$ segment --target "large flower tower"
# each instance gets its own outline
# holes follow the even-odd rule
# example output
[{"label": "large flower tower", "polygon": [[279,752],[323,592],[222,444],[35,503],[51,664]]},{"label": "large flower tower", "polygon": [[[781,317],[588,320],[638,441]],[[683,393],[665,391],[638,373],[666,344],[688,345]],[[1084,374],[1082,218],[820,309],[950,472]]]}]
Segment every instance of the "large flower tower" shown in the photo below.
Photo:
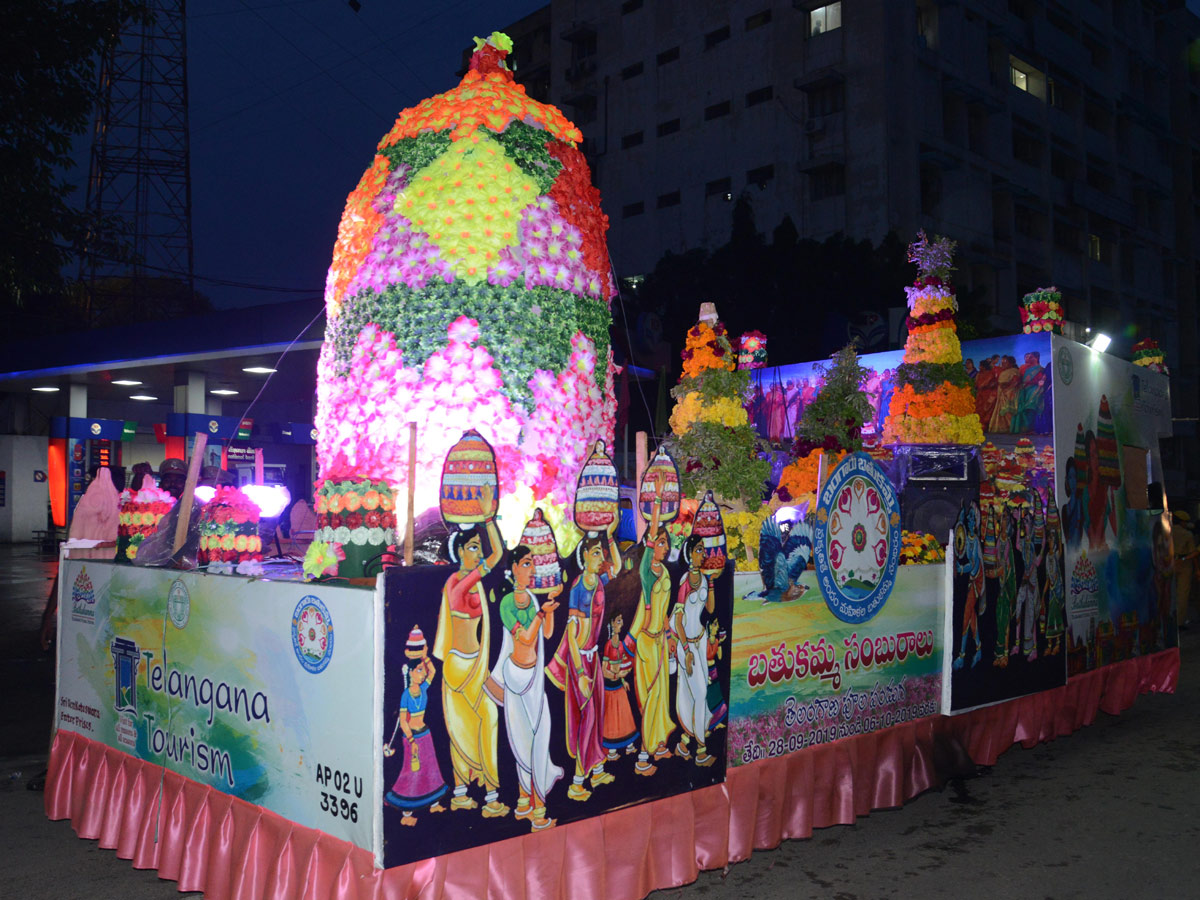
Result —
[{"label": "large flower tower", "polygon": [[697,325],[688,331],[683,355],[683,372],[679,383],[672,391],[676,404],[670,418],[673,435],[673,450],[681,470],[682,489],[686,496],[698,497],[703,490],[711,490],[725,503],[740,509],[746,506],[759,507],[770,465],[758,456],[757,439],[743,404],[749,387],[749,373],[737,368],[737,356],[712,303],[703,303]]},{"label": "large flower tower", "polygon": [[918,278],[906,291],[909,310],[908,331],[903,361],[896,369],[896,387],[885,422],[883,438],[884,443],[981,445],[984,440],[971,382],[965,370],[954,317],[958,307],[951,282],[955,242],[937,235],[931,242],[922,230],[909,248],[908,260],[918,266]]},{"label": "large flower tower", "polygon": [[611,442],[615,416],[608,305],[614,294],[605,238],[608,223],[579,145],[581,134],[556,108],[529,99],[505,63],[513,42],[496,32],[485,41],[477,38],[469,70],[458,86],[401,112],[345,206],[326,286],[327,330],[318,365],[317,409],[319,489],[371,488],[386,481],[402,510],[407,486],[409,422],[418,423],[415,507],[418,514],[437,505],[440,468],[449,450],[468,428],[477,430],[495,449],[503,522],[515,540],[535,501],[563,516],[573,494],[577,474],[598,438]]}]

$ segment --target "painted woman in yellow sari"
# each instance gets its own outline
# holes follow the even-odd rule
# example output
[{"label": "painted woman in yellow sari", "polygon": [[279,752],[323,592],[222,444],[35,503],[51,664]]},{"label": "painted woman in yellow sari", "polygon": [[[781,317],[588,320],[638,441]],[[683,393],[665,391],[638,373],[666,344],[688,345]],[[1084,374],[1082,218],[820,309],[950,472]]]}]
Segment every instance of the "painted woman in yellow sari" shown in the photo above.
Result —
[{"label": "painted woman in yellow sari", "polygon": [[[498,715],[496,704],[486,691],[489,675],[490,625],[487,599],[480,581],[499,561],[504,549],[493,518],[495,496],[490,486],[484,485],[480,502],[487,517],[482,531],[477,524],[450,534],[449,555],[460,566],[444,585],[433,655],[443,662],[442,699],[445,723],[451,745],[451,758],[455,785],[450,805],[452,810],[478,808],[478,802],[466,794],[469,783],[474,781],[485,789],[484,818],[507,816],[510,808],[499,801],[497,758]],[[485,559],[483,552],[483,530],[487,534],[489,553]]]},{"label": "painted woman in yellow sari", "polygon": [[646,534],[646,545],[640,563],[641,595],[627,640],[634,643],[636,693],[642,716],[642,744],[634,772],[648,776],[657,771],[649,757],[659,760],[672,756],[667,744],[676,727],[670,716],[669,658],[667,618],[671,597],[671,579],[664,563],[670,548],[670,540],[666,528],[659,525],[662,488],[662,480],[660,475],[654,479],[655,496],[650,527]]}]

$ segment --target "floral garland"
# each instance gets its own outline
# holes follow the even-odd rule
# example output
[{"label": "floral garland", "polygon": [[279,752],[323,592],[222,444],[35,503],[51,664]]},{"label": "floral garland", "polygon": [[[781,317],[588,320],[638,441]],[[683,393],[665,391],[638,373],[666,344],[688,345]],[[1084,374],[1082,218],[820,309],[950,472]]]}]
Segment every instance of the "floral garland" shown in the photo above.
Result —
[{"label": "floral garland", "polygon": [[1039,288],[1024,295],[1020,309],[1020,314],[1024,333],[1046,333],[1061,334],[1064,320],[1063,308],[1061,302],[1061,294],[1055,286]]},{"label": "floral garland", "polygon": [[127,489],[120,494],[117,559],[135,559],[140,545],[146,538],[155,533],[162,518],[174,505],[175,499],[171,494],[152,485],[147,485],[136,493]]},{"label": "floral garland", "polygon": [[918,265],[918,278],[906,291],[909,310],[909,326],[903,362],[896,369],[896,387],[884,425],[883,440],[889,443],[975,444],[984,442],[982,428],[976,409],[973,385],[962,366],[962,351],[954,319],[958,307],[950,281],[955,242],[941,237],[930,240],[922,230],[909,248],[909,261]]},{"label": "floral garland", "polygon": [[[467,427],[479,429],[495,447],[503,495],[565,506],[573,493],[575,475],[597,437],[611,440],[616,411],[608,304],[615,293],[605,238],[608,222],[578,143],[582,134],[556,109],[529,99],[506,65],[512,41],[498,32],[478,42],[469,70],[457,87],[401,112],[346,205],[326,286],[327,330],[318,366],[317,452],[323,481],[375,479],[398,491],[407,482],[407,421],[420,421],[416,500],[420,512],[435,504],[437,476],[445,454]],[[511,517],[515,528],[529,516],[527,511]]]}]

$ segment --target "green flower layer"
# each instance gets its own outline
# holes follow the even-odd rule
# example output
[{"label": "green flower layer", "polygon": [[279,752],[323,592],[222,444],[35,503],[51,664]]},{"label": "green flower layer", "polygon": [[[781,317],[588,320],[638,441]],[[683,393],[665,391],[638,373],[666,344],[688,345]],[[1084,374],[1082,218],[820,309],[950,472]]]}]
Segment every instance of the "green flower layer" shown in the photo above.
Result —
[{"label": "green flower layer", "polygon": [[898,389],[910,383],[917,393],[927,393],[947,382],[955,386],[964,387],[974,387],[964,368],[963,363],[960,361],[951,363],[902,363],[896,367],[896,385]]},{"label": "green flower layer", "polygon": [[567,291],[541,286],[528,290],[518,283],[505,287],[495,285],[435,282],[418,291],[401,284],[389,286],[382,295],[366,288],[345,305],[340,315],[329,325],[327,340],[333,345],[337,376],[348,374],[352,350],[362,329],[371,324],[394,334],[406,368],[419,367],[448,344],[447,326],[462,315],[479,321],[479,344],[491,353],[504,380],[503,391],[510,401],[532,412],[534,402],[528,384],[537,368],[558,374],[570,358],[572,337],[578,330],[594,342],[597,356],[595,378],[600,391],[605,389],[611,315],[604,303],[579,297]]},{"label": "green flower layer", "polygon": [[393,172],[402,164],[411,167],[413,174],[430,164],[451,146],[450,130],[445,131],[422,134],[413,138],[407,138],[379,151],[379,154],[385,156],[391,164],[389,168]]}]

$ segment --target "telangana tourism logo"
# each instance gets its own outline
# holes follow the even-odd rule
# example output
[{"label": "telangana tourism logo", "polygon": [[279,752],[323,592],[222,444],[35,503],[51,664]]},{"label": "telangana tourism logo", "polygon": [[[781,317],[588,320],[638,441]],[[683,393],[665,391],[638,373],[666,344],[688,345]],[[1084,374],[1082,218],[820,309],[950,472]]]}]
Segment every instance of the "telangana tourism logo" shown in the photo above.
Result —
[{"label": "telangana tourism logo", "polygon": [[71,588],[71,617],[73,621],[86,624],[95,624],[95,594],[93,586],[85,567],[82,567]]},{"label": "telangana tourism logo", "polygon": [[331,617],[326,607],[319,598],[309,595],[300,600],[293,614],[291,628],[293,648],[300,665],[307,671],[314,674],[322,672],[328,665],[332,657],[334,642],[334,631]]},{"label": "telangana tourism logo", "polygon": [[830,611],[841,620],[852,623],[865,622],[878,613],[890,594],[895,583],[901,545],[899,503],[895,490],[884,472],[867,454],[860,453],[845,457],[822,489],[816,514],[814,559],[818,583]]}]

